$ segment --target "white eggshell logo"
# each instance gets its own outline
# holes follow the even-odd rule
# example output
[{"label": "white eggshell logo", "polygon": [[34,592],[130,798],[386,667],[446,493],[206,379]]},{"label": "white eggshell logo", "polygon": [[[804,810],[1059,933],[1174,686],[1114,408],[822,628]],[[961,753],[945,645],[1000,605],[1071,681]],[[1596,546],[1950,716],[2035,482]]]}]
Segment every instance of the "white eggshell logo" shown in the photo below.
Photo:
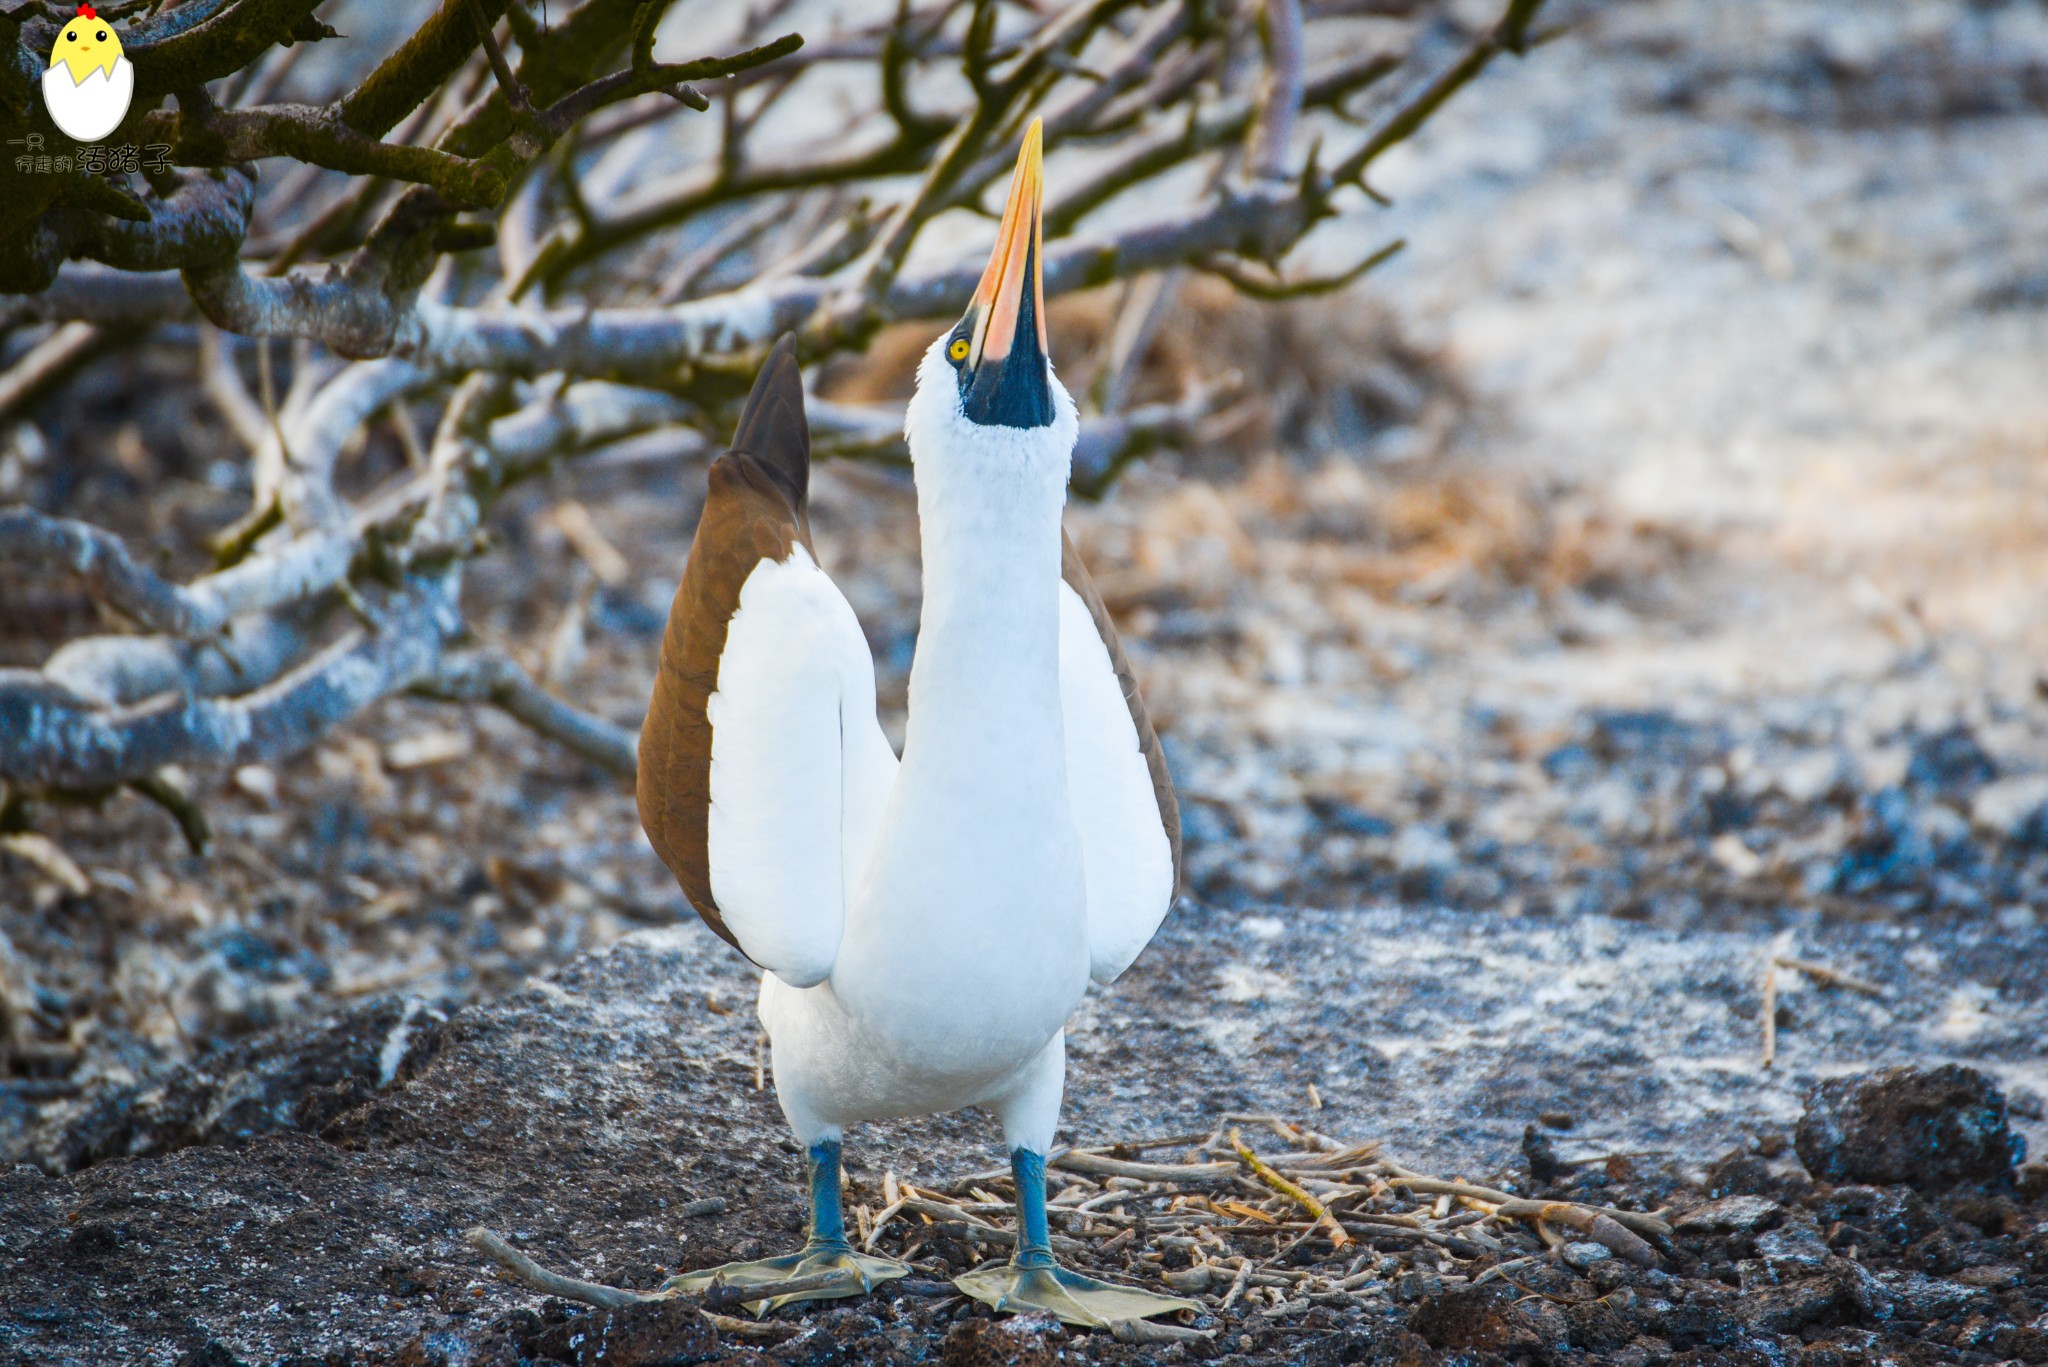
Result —
[{"label": "white eggshell logo", "polygon": [[94,142],[112,132],[127,114],[133,94],[134,70],[123,54],[117,32],[88,5],[80,5],[75,16],[64,24],[53,47],[49,67],[41,79],[45,100],[55,124],[69,137],[83,143]]}]

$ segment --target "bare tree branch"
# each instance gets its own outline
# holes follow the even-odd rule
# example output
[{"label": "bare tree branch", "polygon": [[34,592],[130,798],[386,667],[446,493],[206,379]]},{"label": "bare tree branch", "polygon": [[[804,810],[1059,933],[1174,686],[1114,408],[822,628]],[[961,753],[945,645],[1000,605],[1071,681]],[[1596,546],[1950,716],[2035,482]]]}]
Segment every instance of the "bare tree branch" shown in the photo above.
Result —
[{"label": "bare tree branch", "polygon": [[[1128,149],[1078,184],[1068,187],[1046,207],[1047,233],[1065,232],[1113,198],[1199,156],[1236,143],[1253,127],[1259,107],[1248,98],[1237,97],[1194,111],[1184,123],[1129,140]],[[1400,55],[1371,51],[1343,60],[1307,82],[1302,100],[1306,109],[1329,108],[1401,68]]]},{"label": "bare tree branch", "polygon": [[365,80],[335,103],[335,112],[341,123],[366,136],[379,139],[436,92],[458,71],[477,46],[479,14],[486,30],[504,14],[506,0],[443,0],[436,12]]},{"label": "bare tree branch", "polygon": [[248,391],[235,367],[227,335],[210,326],[202,326],[200,340],[201,382],[210,401],[244,445],[253,451],[262,447],[271,435],[272,427],[256,400]]},{"label": "bare tree branch", "polygon": [[1333,184],[1362,183],[1366,171],[1383,152],[1412,136],[1453,94],[1480,74],[1501,52],[1524,53],[1530,42],[1530,27],[1544,0],[1510,0],[1499,22],[1476,42],[1456,64],[1428,83],[1416,97],[1403,104],[1366,142],[1335,165],[1331,173]]},{"label": "bare tree branch", "polygon": [[60,320],[119,324],[184,322],[199,316],[180,276],[173,270],[134,272],[97,265],[67,265],[41,293],[4,296],[0,301],[0,315],[15,321],[49,321]]},{"label": "bare tree branch", "polygon": [[1267,302],[1277,302],[1331,293],[1347,286],[1404,250],[1406,239],[1397,239],[1370,253],[1349,269],[1334,274],[1287,279],[1249,267],[1228,256],[1218,256],[1198,263],[1200,269],[1224,279],[1242,294]]},{"label": "bare tree branch", "polygon": [[415,686],[415,692],[449,702],[486,703],[499,707],[531,729],[558,742],[629,783],[637,772],[637,733],[582,712],[548,693],[501,650],[473,650],[449,656],[433,676]]},{"label": "bare tree branch", "polygon": [[481,0],[467,0],[469,13],[476,28],[476,40],[483,46],[500,90],[514,110],[523,112],[531,110],[526,90],[517,80],[496,40],[493,30],[495,17],[486,10]]},{"label": "bare tree branch", "polygon": [[1176,268],[1137,278],[1129,286],[1108,341],[1099,382],[1091,387],[1099,412],[1113,414],[1125,408],[1140,365],[1177,296],[1182,272]]},{"label": "bare tree branch", "polygon": [[105,329],[86,322],[68,322],[55,329],[0,376],[0,419],[12,417],[89,360],[106,342]]},{"label": "bare tree branch", "polygon": [[241,70],[274,45],[287,45],[315,31],[304,27],[321,0],[199,0],[136,24],[122,47],[135,66],[135,97],[139,101],[199,86]]},{"label": "bare tree branch", "polygon": [[140,625],[176,636],[196,637],[212,634],[225,623],[227,614],[218,593],[207,587],[189,589],[170,583],[134,562],[123,542],[108,533],[76,520],[49,517],[29,509],[0,509],[0,563],[63,570],[81,581],[101,600]]},{"label": "bare tree branch", "polygon": [[146,119],[142,137],[169,144],[177,164],[188,166],[227,166],[281,156],[348,174],[374,176],[431,185],[454,203],[467,207],[493,207],[505,194],[506,178],[502,168],[429,148],[386,143],[350,128],[336,107],[288,104],[229,110],[215,108],[200,90],[183,94],[177,115],[157,114]]},{"label": "bare tree branch", "polygon": [[201,697],[233,696],[267,684],[311,653],[326,608],[322,602],[301,602],[273,612],[253,613],[233,618],[218,635],[200,640],[181,640],[165,636],[89,636],[66,643],[44,663],[42,674],[93,706],[108,708],[123,706],[173,691]]},{"label": "bare tree branch", "polygon": [[[394,692],[494,705],[621,777],[634,767],[631,731],[577,711],[464,630],[459,585],[498,497],[553,465],[625,441],[693,454],[714,449],[763,347],[784,330],[801,334],[807,361],[862,349],[885,322],[956,316],[982,273],[982,251],[929,255],[926,231],[946,216],[986,215],[1028,118],[1043,117],[1049,155],[1089,150],[1047,205],[1044,285],[1051,295],[1133,280],[1074,457],[1075,494],[1099,498],[1143,451],[1214,434],[1234,419],[1230,383],[1201,382],[1175,402],[1130,405],[1131,379],[1180,272],[1194,268],[1271,299],[1341,287],[1395,248],[1325,277],[1287,271],[1291,249],[1362,190],[1374,159],[1407,138],[1500,53],[1526,50],[1540,0],[1501,0],[1498,22],[1443,60],[1431,0],[1094,0],[1029,6],[931,0],[814,46],[765,33],[777,6],[743,20],[731,55],[659,63],[653,39],[667,0],[582,0],[546,26],[508,0],[444,0],[352,89],[325,104],[265,103],[290,61],[275,49],[324,36],[314,0],[193,0],[128,26],[140,104],[128,132],[171,145],[178,169],[146,176],[53,171],[0,209],[0,328],[57,324],[0,375],[0,413],[25,407],[100,353],[149,337],[193,349],[200,388],[251,455],[252,507],[215,545],[226,566],[178,584],[151,570],[112,531],[27,508],[0,510],[0,592],[29,570],[71,577],[138,631],[69,641],[36,670],[0,670],[0,779],[27,789],[149,784],[165,764],[215,766],[290,755]],[[820,456],[902,460],[900,410],[816,402],[810,410]],[[49,25],[10,11],[0,31],[0,127],[21,128]],[[369,493],[345,497],[336,466],[356,435],[392,413],[410,459]],[[875,69],[869,102],[828,125],[781,117],[854,64]],[[267,350],[258,349],[261,400],[243,383],[225,335],[295,338],[290,391],[277,400]],[[679,104],[718,111],[694,161],[649,127]],[[1240,91],[1240,45],[1263,18],[1264,84]],[[407,409],[441,409],[423,456]],[[252,164],[282,158],[296,168],[259,186]],[[1344,15],[1395,16],[1360,41]],[[1355,97],[1369,89],[1377,112],[1364,132]]]},{"label": "bare tree branch", "polygon": [[346,369],[325,387],[288,423],[274,424],[256,455],[256,501],[260,505],[274,498],[293,525],[337,526],[346,516],[333,490],[332,472],[341,449],[356,429],[392,402],[423,388],[433,376],[404,360],[384,359]]},{"label": "bare tree branch", "polygon": [[1288,155],[1304,104],[1306,59],[1301,0],[1266,0],[1264,11],[1269,66],[1258,131],[1249,160],[1251,174],[1267,180],[1286,180],[1289,176]]},{"label": "bare tree branch", "polygon": [[225,767],[296,754],[382,697],[421,682],[438,667],[443,646],[461,626],[452,581],[415,579],[381,605],[378,627],[354,631],[303,665],[270,684],[235,699],[186,698],[173,694],[129,708],[99,709],[33,672],[0,669],[0,768],[0,780],[69,789],[104,787],[148,776],[168,764]]},{"label": "bare tree branch", "polygon": [[183,173],[171,194],[137,201],[123,195],[137,210],[132,216],[112,217],[107,212],[69,205],[49,210],[26,233],[6,246],[15,254],[15,272],[26,272],[33,293],[51,283],[65,258],[88,258],[126,271],[149,272],[170,269],[192,262],[232,257],[245,233],[254,198],[254,183],[239,170]]}]

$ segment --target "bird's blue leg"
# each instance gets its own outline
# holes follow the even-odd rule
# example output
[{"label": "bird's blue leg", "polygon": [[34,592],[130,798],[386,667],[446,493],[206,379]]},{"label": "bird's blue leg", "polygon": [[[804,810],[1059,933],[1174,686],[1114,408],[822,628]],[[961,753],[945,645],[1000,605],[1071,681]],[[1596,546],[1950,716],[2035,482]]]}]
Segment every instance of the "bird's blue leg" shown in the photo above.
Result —
[{"label": "bird's blue leg", "polygon": [[1019,1213],[1018,1247],[1012,1264],[1019,1267],[1056,1267],[1051,1247],[1047,1213],[1045,1156],[1021,1147],[1012,1151],[1012,1167]]},{"label": "bird's blue leg", "polygon": [[1109,1283],[1060,1267],[1053,1252],[1048,1222],[1045,1154],[1021,1146],[1010,1152],[1017,1197],[1018,1222],[1016,1252],[1006,1265],[980,1269],[954,1279],[956,1288],[1002,1312],[1049,1312],[1067,1323],[1096,1328],[1181,1310],[1199,1310],[1195,1302]]},{"label": "bird's blue leg", "polygon": [[[716,1286],[760,1291],[761,1295],[747,1301],[759,1315],[794,1302],[859,1295],[888,1280],[908,1274],[906,1264],[856,1251],[846,1236],[841,1197],[841,1142],[834,1137],[812,1143],[807,1152],[809,1203],[806,1240],[801,1252],[745,1262],[735,1262],[670,1278],[664,1290],[700,1293]],[[806,1283],[788,1292],[777,1288]]]},{"label": "bird's blue leg", "polygon": [[847,1249],[852,1246],[846,1241],[841,1196],[841,1145],[838,1140],[825,1139],[811,1146],[807,1153],[810,1199],[807,1251],[826,1248]]}]

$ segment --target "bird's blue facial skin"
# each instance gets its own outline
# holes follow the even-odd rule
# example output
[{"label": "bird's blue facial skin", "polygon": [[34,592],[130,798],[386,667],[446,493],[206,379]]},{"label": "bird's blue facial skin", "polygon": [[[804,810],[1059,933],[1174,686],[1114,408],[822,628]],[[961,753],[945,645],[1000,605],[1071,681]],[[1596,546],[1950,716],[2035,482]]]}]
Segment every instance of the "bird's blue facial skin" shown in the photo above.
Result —
[{"label": "bird's blue facial skin", "polygon": [[[957,373],[963,409],[969,419],[983,426],[1004,426],[1025,429],[1050,426],[1055,418],[1047,362],[1040,345],[1033,289],[1024,290],[1017,316],[1016,335],[1007,355],[1000,360],[985,360],[975,367],[968,358],[954,359],[955,342],[964,338],[971,344],[976,315],[972,309],[948,336],[947,354]],[[1035,262],[1027,260],[1026,272],[1035,271]]]},{"label": "bird's blue facial skin", "polygon": [[[981,425],[1029,429],[1052,425],[1054,414],[1046,361],[1037,344],[1035,324],[1020,327],[1020,336],[1007,357],[972,368],[966,360],[953,361],[960,387],[963,411],[969,419]],[[972,336],[971,316],[954,335]]]}]

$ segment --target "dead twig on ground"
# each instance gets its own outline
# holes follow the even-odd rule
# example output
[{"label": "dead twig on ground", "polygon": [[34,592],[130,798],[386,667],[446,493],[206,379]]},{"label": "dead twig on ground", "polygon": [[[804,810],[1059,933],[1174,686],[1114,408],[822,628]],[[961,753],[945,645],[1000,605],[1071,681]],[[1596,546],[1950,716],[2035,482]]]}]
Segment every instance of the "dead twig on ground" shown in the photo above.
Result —
[{"label": "dead twig on ground", "polygon": [[1333,1247],[1341,1249],[1352,1241],[1344,1228],[1318,1199],[1299,1185],[1280,1175],[1242,1142],[1238,1132],[1232,1131],[1231,1142],[1241,1161],[1263,1182],[1304,1208],[1329,1234]]},{"label": "dead twig on ground", "polygon": [[1813,961],[1782,955],[1774,956],[1772,962],[1778,967],[1794,970],[1826,986],[1840,987],[1859,994],[1877,998],[1883,997],[1885,991],[1880,985]]},{"label": "dead twig on ground", "polygon": [[[1529,1202],[1508,1193],[1463,1182],[1429,1178],[1405,1172],[1388,1179],[1391,1185],[1419,1192],[1470,1198],[1497,1206],[1556,1204]],[[1650,1237],[1669,1238],[1672,1227],[1656,1216],[1609,1207],[1570,1203],[1574,1209],[1607,1216],[1623,1226]]]},{"label": "dead twig on ground", "polygon": [[1761,1018],[1762,1038],[1761,1063],[1763,1068],[1768,1069],[1774,1066],[1776,1053],[1777,975],[1779,964],[1775,957],[1766,961],[1761,988]]},{"label": "dead twig on ground", "polygon": [[508,1279],[541,1293],[596,1306],[614,1308],[669,1299],[669,1295],[636,1291],[586,1281],[550,1271],[514,1248],[493,1231],[478,1226],[467,1232],[466,1242],[496,1263]]}]

